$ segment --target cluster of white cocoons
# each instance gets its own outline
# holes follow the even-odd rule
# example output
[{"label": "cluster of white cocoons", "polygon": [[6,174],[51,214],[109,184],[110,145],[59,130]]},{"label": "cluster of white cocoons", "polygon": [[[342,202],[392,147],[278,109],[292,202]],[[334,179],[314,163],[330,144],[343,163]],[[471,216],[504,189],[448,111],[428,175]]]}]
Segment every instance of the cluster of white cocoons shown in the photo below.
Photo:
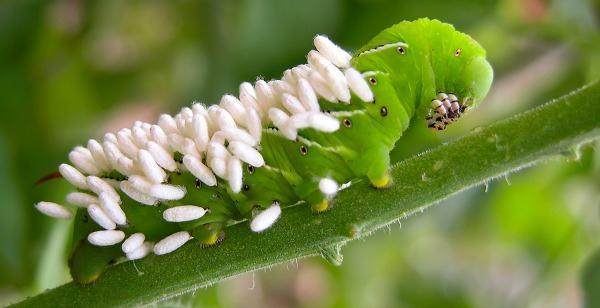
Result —
[{"label": "cluster of white cocoons", "polygon": [[[101,141],[90,139],[86,146],[77,146],[68,154],[71,164],[60,164],[59,173],[77,189],[88,192],[71,192],[66,198],[68,203],[87,209],[89,216],[105,230],[91,233],[88,238],[89,243],[100,246],[114,245],[125,240],[125,234],[116,228],[127,225],[127,218],[121,207],[120,191],[134,200],[145,205],[157,205],[160,201],[181,200],[186,194],[186,187],[167,184],[168,172],[189,171],[205,186],[216,186],[218,177],[226,181],[235,194],[243,188],[243,162],[257,168],[265,164],[260,148],[262,130],[272,123],[285,138],[296,139],[298,130],[309,127],[326,133],[339,130],[339,120],[321,110],[317,100],[322,99],[335,103],[350,103],[351,92],[364,101],[373,101],[373,94],[363,75],[350,65],[351,55],[333,43],[326,36],[316,36],[314,42],[316,49],[307,54],[308,63],[286,70],[281,80],[257,80],[254,85],[245,82],[240,85],[238,97],[228,94],[223,96],[219,104],[208,107],[198,102],[184,108],[174,116],[162,114],[156,124],[137,122],[130,128],[124,128],[115,133],[107,133]],[[182,231],[171,235],[154,244],[146,241],[143,234],[132,234],[122,245],[123,251],[129,259],[140,259],[152,251],[156,254],[166,254],[176,249],[192,238],[188,232]],[[198,219],[207,212],[200,206],[186,205],[170,208],[162,215],[167,222],[180,222]],[[254,217],[250,228],[256,232],[264,231],[275,222],[281,213],[279,205],[275,204]],[[35,207],[48,216],[66,219],[71,218],[71,212],[63,206],[52,202],[39,202]],[[318,188],[328,197],[338,191],[338,184],[330,179],[322,179]],[[116,170],[127,178],[123,182],[102,177]],[[175,152],[183,155],[182,163],[175,161]]]}]

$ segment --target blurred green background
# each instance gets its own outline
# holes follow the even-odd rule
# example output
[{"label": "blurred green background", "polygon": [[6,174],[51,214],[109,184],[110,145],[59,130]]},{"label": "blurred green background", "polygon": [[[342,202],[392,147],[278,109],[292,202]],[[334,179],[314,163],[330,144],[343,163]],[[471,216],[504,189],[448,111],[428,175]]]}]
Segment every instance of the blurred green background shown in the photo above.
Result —
[{"label": "blurred green background", "polygon": [[[398,160],[496,120],[526,109],[573,90],[600,75],[600,36],[598,32],[599,2],[572,0],[389,1],[385,0],[225,1],[81,1],[75,0],[41,1],[0,1],[0,306],[69,281],[65,249],[70,223],[49,219],[34,211],[33,203],[42,199],[62,202],[69,185],[56,181],[35,187],[34,181],[54,171],[72,147],[138,120],[154,121],[160,112],[173,112],[195,100],[213,104],[224,93],[237,93],[238,83],[260,77],[278,78],[284,69],[304,62],[315,34],[322,32],[347,49],[355,50],[379,31],[401,20],[428,17],[448,22],[477,39],[486,48],[497,75],[494,86],[485,104],[446,132],[437,135],[420,128],[410,130],[393,155]],[[365,240],[344,247],[344,265],[335,267],[318,258],[303,260],[252,274],[248,274],[160,305],[176,307],[259,307],[267,305],[282,307],[572,307],[600,304],[600,251],[600,206],[600,153],[598,144],[584,148],[579,159],[569,156],[548,162],[454,196],[431,210]]]}]

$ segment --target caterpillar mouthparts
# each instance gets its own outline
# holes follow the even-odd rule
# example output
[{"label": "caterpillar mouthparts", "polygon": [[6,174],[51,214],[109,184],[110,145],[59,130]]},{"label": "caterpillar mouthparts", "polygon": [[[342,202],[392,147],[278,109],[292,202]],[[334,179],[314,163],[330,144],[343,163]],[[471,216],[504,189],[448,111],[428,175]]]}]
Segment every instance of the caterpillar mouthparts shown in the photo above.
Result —
[{"label": "caterpillar mouthparts", "polygon": [[461,101],[460,101],[456,95],[449,93],[439,92],[436,98],[431,101],[431,105],[430,114],[425,119],[429,128],[435,131],[445,130],[447,126],[451,124],[459,118],[469,107],[467,103],[469,99],[467,98]]}]

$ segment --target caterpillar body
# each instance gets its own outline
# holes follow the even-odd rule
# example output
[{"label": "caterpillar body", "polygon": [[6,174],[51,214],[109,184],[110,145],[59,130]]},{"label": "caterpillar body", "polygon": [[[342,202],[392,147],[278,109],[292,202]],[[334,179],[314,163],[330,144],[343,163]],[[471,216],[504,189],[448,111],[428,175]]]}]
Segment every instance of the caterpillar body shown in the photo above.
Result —
[{"label": "caterpillar body", "polygon": [[[286,70],[280,80],[258,80],[255,84],[241,83],[238,97],[224,94],[219,104],[210,106],[195,103],[174,116],[161,115],[157,124],[136,122],[132,128],[106,134],[102,141],[90,140],[86,147],[78,146],[68,155],[72,165],[61,164],[58,172],[78,190],[67,195],[67,202],[78,207],[75,217],[73,247],[69,262],[73,278],[80,283],[91,283],[110,265],[124,255],[128,259],[140,259],[151,253],[159,255],[172,252],[192,239],[204,245],[214,245],[224,238],[224,227],[233,222],[247,220],[252,231],[263,232],[274,224],[284,208],[304,201],[316,212],[327,211],[340,188],[355,178],[366,177],[377,189],[391,185],[389,153],[410,123],[426,125],[435,130],[442,130],[483,99],[491,84],[494,75],[482,47],[470,37],[437,20],[421,19],[411,22],[402,22],[383,31],[352,56],[323,36],[315,36],[315,49],[307,54],[308,63]],[[66,207],[52,202],[39,202],[36,206],[42,213],[59,218],[71,218],[72,214]]]}]

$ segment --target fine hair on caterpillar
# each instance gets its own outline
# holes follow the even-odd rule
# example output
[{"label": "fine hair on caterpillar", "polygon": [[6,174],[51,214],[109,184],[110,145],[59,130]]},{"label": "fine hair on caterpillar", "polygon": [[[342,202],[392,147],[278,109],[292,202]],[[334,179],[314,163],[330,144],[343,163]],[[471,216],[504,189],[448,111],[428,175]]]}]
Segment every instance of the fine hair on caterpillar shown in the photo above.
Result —
[{"label": "fine hair on caterpillar", "polygon": [[135,122],[132,127],[105,134],[101,140],[89,140],[85,146],[76,146],[68,155],[70,164],[61,164],[58,169],[62,178],[75,187],[66,197],[66,202],[76,207],[76,213],[56,202],[40,202],[35,205],[39,211],[55,218],[75,219],[74,242],[69,264],[73,278],[82,283],[92,282],[118,258],[133,260],[143,258],[149,254],[161,255],[171,253],[192,240],[204,246],[216,245],[226,236],[226,225],[243,220],[257,236],[265,236],[285,212],[285,208],[303,201],[317,214],[330,209],[338,192],[354,179],[364,177],[377,189],[391,186],[389,154],[410,123],[428,126],[436,130],[444,129],[481,101],[489,90],[493,73],[483,50],[472,38],[439,21],[420,19],[412,22],[402,22],[383,31],[358,51],[350,54],[325,36],[317,35],[313,41],[315,48],[307,53],[307,62],[284,71],[280,79],[241,83],[237,96],[225,93],[217,104],[210,105],[194,102],[173,116],[163,113],[155,123]]}]

